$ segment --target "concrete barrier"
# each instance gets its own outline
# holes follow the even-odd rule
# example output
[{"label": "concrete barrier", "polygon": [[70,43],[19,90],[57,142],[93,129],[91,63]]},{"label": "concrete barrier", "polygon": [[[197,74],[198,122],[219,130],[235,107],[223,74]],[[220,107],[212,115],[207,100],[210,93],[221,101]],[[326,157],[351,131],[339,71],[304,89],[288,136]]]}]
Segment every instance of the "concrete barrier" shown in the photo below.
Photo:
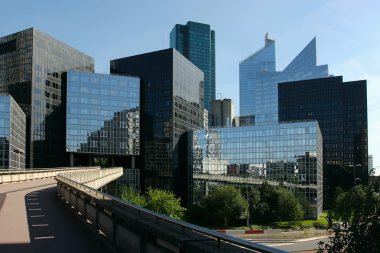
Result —
[{"label": "concrete barrier", "polygon": [[[68,179],[62,176],[57,176],[59,195],[70,208],[73,206],[75,214],[81,213],[83,215],[79,215],[89,228],[95,233],[110,247],[116,252],[135,252],[143,253],[147,252],[178,253],[186,252],[190,253],[201,252],[206,253],[223,252],[234,252],[238,253],[249,252],[285,252],[280,250],[275,249],[226,235],[222,235],[213,231],[180,221],[171,218],[122,201],[112,196],[100,192],[85,185]],[[85,181],[91,179],[91,176],[80,178]]]},{"label": "concrete barrier", "polygon": [[24,170],[4,171],[0,171],[0,184],[12,183],[17,182],[47,178],[51,178],[56,176],[59,174],[68,174],[73,175],[77,173],[87,173],[91,171],[100,171],[100,166],[95,166],[93,167],[66,167],[52,168],[32,169]]}]

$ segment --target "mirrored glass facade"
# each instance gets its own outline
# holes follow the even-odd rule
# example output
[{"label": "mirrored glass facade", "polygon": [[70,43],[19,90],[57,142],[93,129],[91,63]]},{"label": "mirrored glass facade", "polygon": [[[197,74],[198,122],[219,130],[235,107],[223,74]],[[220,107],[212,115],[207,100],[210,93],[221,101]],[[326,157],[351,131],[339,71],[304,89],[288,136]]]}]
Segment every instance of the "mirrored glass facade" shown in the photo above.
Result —
[{"label": "mirrored glass facade", "polygon": [[254,115],[255,119],[255,124],[260,124],[273,123],[278,121],[278,83],[283,82],[310,79],[328,76],[328,65],[323,65],[317,66],[316,57],[316,39],[314,38],[297,56],[283,71],[276,71],[275,46],[275,41],[270,39],[266,35],[265,43],[265,47],[261,49],[252,55],[240,62],[239,67],[240,89],[240,115]]},{"label": "mirrored glass facade", "polygon": [[10,94],[17,102],[25,113],[27,118],[26,145],[26,166],[31,168],[34,167],[42,167],[65,166],[65,151],[58,143],[65,143],[64,122],[62,118],[62,113],[65,107],[61,105],[62,97],[62,73],[72,69],[94,72],[94,60],[89,56],[34,28],[32,28],[0,38],[0,92]]},{"label": "mirrored glass facade", "polygon": [[141,80],[141,153],[138,167],[142,169],[141,175],[142,189],[149,187],[154,187],[173,190],[180,195],[183,185],[179,178],[184,173],[179,166],[179,141],[181,134],[186,131],[203,127],[204,100],[203,95],[203,72],[177,51],[173,48],[119,59],[111,61],[111,73],[134,75],[139,76]]},{"label": "mirrored glass facade", "polygon": [[300,200],[306,200],[305,213],[307,217],[316,218],[321,214],[323,205],[323,171],[322,136],[316,121],[308,122],[252,126],[229,128],[212,128],[193,131],[188,134],[189,154],[182,159],[188,162],[189,176],[188,187],[190,204],[200,202],[207,194],[209,190],[219,184],[231,184],[242,187],[253,186],[259,186],[265,181],[272,185],[282,185],[291,190]]},{"label": "mirrored glass facade", "polygon": [[140,79],[136,77],[123,76],[99,74],[86,72],[68,71],[67,76],[66,134],[66,152],[98,154],[129,155],[139,155],[140,97]]},{"label": "mirrored glass facade", "polygon": [[[328,206],[329,200],[333,195],[336,187],[341,187],[346,190],[358,183],[366,183],[368,179],[368,129],[367,98],[366,81],[343,82],[343,78],[340,76],[293,82],[283,83],[279,84],[279,122],[285,122],[307,120],[318,120],[323,137],[324,169],[325,202]],[[360,165],[355,168],[351,165]]]},{"label": "mirrored glass facade", "polygon": [[11,96],[7,96],[1,95],[0,98],[0,170],[10,170],[25,169],[25,156],[26,116],[22,110]]},{"label": "mirrored glass facade", "polygon": [[181,25],[179,24],[175,25],[170,34],[170,47],[177,50],[199,68],[204,72],[204,106],[209,112],[211,108],[211,101],[215,99],[215,31],[210,29],[210,25],[190,21],[185,25]]}]

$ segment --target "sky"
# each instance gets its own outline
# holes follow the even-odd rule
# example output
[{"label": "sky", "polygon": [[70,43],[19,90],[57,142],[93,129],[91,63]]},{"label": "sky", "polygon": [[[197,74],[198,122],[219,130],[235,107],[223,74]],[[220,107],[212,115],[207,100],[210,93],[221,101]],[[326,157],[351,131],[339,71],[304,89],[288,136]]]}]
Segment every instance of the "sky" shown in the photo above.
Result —
[{"label": "sky", "polygon": [[232,98],[235,104],[235,114],[239,115],[239,62],[264,46],[264,35],[268,32],[271,39],[276,39],[276,52],[277,70],[282,70],[303,48],[316,35],[318,64],[328,64],[330,74],[337,76],[342,75],[344,81],[367,80],[369,135],[369,152],[374,158],[374,166],[380,166],[380,121],[380,18],[380,0],[325,0],[315,1],[293,0],[282,1],[276,0],[208,0],[193,0],[189,1],[171,0],[111,0],[107,1],[95,0],[67,0],[63,1],[45,0],[14,0],[1,2],[0,29],[0,37],[31,27],[37,28],[95,58],[95,71],[101,73],[109,73],[109,60],[162,49],[169,47],[169,34],[175,24],[185,24],[188,20],[209,24],[216,33],[216,86],[217,98]]}]

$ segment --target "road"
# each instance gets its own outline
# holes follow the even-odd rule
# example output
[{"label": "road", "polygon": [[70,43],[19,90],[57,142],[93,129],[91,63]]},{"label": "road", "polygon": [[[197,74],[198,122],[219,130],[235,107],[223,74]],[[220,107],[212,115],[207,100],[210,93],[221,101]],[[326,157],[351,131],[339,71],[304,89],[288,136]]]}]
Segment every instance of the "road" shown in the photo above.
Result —
[{"label": "road", "polygon": [[82,252],[109,252],[101,242],[99,238],[88,230],[88,228],[57,198],[56,181],[53,179],[44,179],[31,181],[0,185],[0,253],[15,252],[24,252],[28,253],[41,252],[67,253]]},{"label": "road", "polygon": [[318,248],[318,242],[321,241],[327,242],[328,240],[327,236],[314,236],[316,237],[298,239],[294,238],[292,239],[279,237],[275,238],[268,236],[259,236],[251,235],[253,236],[240,235],[236,235],[240,238],[248,240],[254,242],[259,243],[286,251],[291,252],[315,252]]}]

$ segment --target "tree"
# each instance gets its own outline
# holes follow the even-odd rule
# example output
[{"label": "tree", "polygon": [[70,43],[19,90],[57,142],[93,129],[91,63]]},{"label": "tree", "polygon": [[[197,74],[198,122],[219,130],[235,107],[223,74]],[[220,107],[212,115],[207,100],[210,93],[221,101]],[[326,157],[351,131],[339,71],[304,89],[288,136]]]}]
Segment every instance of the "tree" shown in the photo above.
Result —
[{"label": "tree", "polygon": [[379,194],[375,191],[373,186],[356,186],[348,192],[341,192],[337,194],[332,209],[328,214],[329,228],[333,230],[336,234],[327,243],[321,242],[319,244],[319,252],[345,252],[350,253],[363,252],[372,253],[379,252],[380,246],[380,205]]},{"label": "tree", "polygon": [[141,195],[133,188],[126,186],[122,186],[120,190],[118,196],[123,200],[139,206],[145,207],[146,205],[146,201],[145,197]]},{"label": "tree", "polygon": [[184,213],[187,209],[180,205],[180,198],[176,198],[172,192],[164,190],[149,188],[146,194],[146,208],[151,210],[177,219],[181,219],[184,217]]},{"label": "tree", "polygon": [[290,227],[290,222],[295,220],[299,220],[303,218],[304,213],[301,205],[297,198],[293,195],[293,193],[289,191],[284,188],[279,188],[276,190],[277,198],[277,212],[278,216],[281,221],[288,221],[289,223],[289,229]]},{"label": "tree", "polygon": [[227,226],[229,221],[232,219],[239,218],[247,215],[247,210],[248,204],[246,200],[242,195],[240,190],[232,186],[225,185],[223,186],[219,186],[213,189],[205,199],[205,208],[208,212],[212,214],[216,220],[224,220],[224,226]]}]

